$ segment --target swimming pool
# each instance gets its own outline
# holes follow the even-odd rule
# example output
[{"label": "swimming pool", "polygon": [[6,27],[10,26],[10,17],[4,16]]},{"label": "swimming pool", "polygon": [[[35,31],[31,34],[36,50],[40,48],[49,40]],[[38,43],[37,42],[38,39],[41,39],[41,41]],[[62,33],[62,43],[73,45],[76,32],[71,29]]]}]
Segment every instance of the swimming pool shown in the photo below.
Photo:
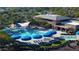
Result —
[{"label": "swimming pool", "polygon": [[75,35],[63,35],[62,37],[66,40],[68,41],[69,40],[77,40],[77,36]]},{"label": "swimming pool", "polygon": [[46,30],[41,30],[34,28],[25,28],[27,29],[23,28],[17,28],[19,29],[13,28],[15,29],[11,29],[5,30],[7,34],[8,33],[10,35],[13,40],[20,39],[25,40],[23,41],[30,40],[35,40],[39,39],[39,40],[44,37],[50,37],[54,34],[56,34],[56,31],[52,29]]}]

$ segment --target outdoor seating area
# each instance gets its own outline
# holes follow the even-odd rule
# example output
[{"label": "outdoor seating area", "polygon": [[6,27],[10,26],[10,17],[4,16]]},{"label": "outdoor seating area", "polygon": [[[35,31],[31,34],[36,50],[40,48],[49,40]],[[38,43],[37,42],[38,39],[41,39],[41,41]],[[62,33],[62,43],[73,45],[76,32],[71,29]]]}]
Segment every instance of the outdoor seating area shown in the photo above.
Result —
[{"label": "outdoor seating area", "polygon": [[[7,27],[4,30],[6,33],[11,36],[12,40],[15,40],[16,41],[16,40],[21,42],[26,42],[30,40],[35,40],[34,43],[46,42],[46,41],[49,42],[50,41],[50,37],[52,37],[54,34],[56,34],[56,31],[55,30],[50,29],[49,30],[48,29],[44,31],[44,30],[41,29],[39,27],[38,29],[35,29],[30,27],[30,28],[28,27],[28,28],[26,28],[27,26],[21,26],[22,24],[18,23],[16,24],[16,27],[13,28],[11,29],[11,28]],[[29,27],[29,22],[28,23],[25,23],[25,24],[28,24]],[[19,28],[17,24],[19,24],[20,27]],[[49,39],[45,39],[45,38],[49,38]],[[43,27],[40,27],[43,28]],[[23,23],[24,24],[24,23]],[[39,29],[40,29],[40,30]],[[53,39],[53,38],[52,39]]]}]

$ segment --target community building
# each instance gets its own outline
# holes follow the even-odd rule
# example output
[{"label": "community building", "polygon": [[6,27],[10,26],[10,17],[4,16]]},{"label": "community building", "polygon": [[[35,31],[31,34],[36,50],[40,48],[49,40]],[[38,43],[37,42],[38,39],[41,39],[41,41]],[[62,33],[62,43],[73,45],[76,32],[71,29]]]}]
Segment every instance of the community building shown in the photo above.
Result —
[{"label": "community building", "polygon": [[64,16],[58,15],[47,14],[45,15],[37,15],[33,18],[39,19],[38,18],[42,21],[45,21],[51,24],[52,24],[52,28],[56,30],[59,30],[69,32],[67,31],[71,32],[74,32],[78,30],[79,30],[79,21],[74,20],[76,21],[74,21],[72,18]]}]

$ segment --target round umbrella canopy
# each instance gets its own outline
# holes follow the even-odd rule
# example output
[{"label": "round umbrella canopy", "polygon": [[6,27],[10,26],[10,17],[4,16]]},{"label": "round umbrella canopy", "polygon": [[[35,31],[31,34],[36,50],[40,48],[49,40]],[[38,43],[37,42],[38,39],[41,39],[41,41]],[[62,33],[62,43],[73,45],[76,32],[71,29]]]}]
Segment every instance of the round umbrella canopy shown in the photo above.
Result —
[{"label": "round umbrella canopy", "polygon": [[21,37],[21,39],[22,40],[26,41],[27,40],[31,40],[31,36],[25,36]]},{"label": "round umbrella canopy", "polygon": [[42,38],[42,35],[38,34],[34,34],[31,36],[35,39],[38,39]]},{"label": "round umbrella canopy", "polygon": [[30,34],[26,33],[22,33],[21,35],[21,39],[24,40],[31,40],[31,38]]},{"label": "round umbrella canopy", "polygon": [[45,37],[50,37],[55,34],[56,34],[56,31],[50,30],[42,35]]},{"label": "round umbrella canopy", "polygon": [[78,32],[77,30],[76,35],[79,35],[79,31]]},{"label": "round umbrella canopy", "polygon": [[13,39],[19,39],[20,37],[20,35],[15,34],[10,37]]}]

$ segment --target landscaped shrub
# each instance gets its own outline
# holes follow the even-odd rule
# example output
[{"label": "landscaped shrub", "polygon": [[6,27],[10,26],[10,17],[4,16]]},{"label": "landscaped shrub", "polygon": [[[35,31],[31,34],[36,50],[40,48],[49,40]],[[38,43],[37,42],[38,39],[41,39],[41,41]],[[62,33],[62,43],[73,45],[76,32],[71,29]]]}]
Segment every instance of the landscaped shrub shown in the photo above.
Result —
[{"label": "landscaped shrub", "polygon": [[41,41],[40,46],[51,46],[51,44],[50,43],[42,42]]},{"label": "landscaped shrub", "polygon": [[0,31],[0,42],[6,42],[11,41],[11,40],[10,36],[5,33],[6,32]]},{"label": "landscaped shrub", "polygon": [[43,26],[46,28],[51,28],[52,27],[50,23],[49,25],[48,23]]},{"label": "landscaped shrub", "polygon": [[55,44],[61,44],[61,42],[60,41],[56,41],[56,42],[53,43]]},{"label": "landscaped shrub", "polygon": [[52,25],[47,22],[42,21],[38,19],[36,20],[37,19],[32,19],[30,25],[33,25],[42,26],[46,28],[52,28]]},{"label": "landscaped shrub", "polygon": [[78,47],[79,45],[79,40],[77,43]]}]

